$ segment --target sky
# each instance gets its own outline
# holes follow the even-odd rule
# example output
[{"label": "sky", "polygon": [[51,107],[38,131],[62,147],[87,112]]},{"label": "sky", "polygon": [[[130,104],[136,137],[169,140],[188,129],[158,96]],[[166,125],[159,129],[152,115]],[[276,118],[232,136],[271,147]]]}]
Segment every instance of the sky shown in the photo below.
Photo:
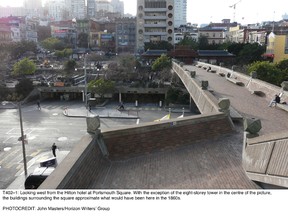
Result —
[{"label": "sky", "polygon": [[[282,15],[288,14],[288,4],[283,0],[263,1],[265,0],[241,0],[239,3],[239,0],[223,0],[219,1],[213,0],[187,0],[187,22],[201,24],[213,22],[221,22],[222,19],[228,19],[244,24],[255,23],[265,21],[278,21],[282,19]],[[136,16],[137,0],[122,0],[124,3],[124,7],[125,13],[129,13]],[[0,6],[19,6],[23,5],[23,0],[0,0]],[[235,10],[228,6],[231,6],[238,2]],[[235,13],[235,20],[234,19],[234,11]],[[270,4],[267,2],[271,2]]]}]

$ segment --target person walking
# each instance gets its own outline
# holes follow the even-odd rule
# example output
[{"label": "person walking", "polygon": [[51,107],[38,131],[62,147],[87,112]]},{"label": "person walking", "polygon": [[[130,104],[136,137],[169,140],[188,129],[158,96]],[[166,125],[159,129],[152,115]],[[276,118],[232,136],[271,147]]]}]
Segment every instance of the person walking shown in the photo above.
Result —
[{"label": "person walking", "polygon": [[57,147],[55,143],[54,142],[51,148],[52,152],[54,157],[56,157],[56,151]]},{"label": "person walking", "polygon": [[41,110],[40,102],[41,101],[37,100],[37,104],[38,110]]}]

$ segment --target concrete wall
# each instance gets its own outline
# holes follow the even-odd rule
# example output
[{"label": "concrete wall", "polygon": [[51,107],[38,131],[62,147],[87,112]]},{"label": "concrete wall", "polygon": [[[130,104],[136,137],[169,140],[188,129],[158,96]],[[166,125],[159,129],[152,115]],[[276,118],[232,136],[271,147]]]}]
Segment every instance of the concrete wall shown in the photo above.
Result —
[{"label": "concrete wall", "polygon": [[219,113],[219,108],[217,99],[207,90],[202,89],[200,81],[193,78],[192,79],[189,71],[185,71],[182,67],[174,62],[173,63],[172,68],[173,70],[179,77],[185,86],[191,97],[197,106],[201,114],[215,113]]},{"label": "concrete wall", "polygon": [[125,159],[136,156],[150,153],[154,151],[173,149],[173,148],[192,144],[198,141],[208,139],[210,140],[218,136],[232,132],[233,127],[229,118],[224,114],[211,114],[209,115],[204,115],[191,117],[187,117],[182,119],[168,120],[161,123],[150,123],[144,124],[134,127],[103,132],[103,137],[108,149],[111,160]]},{"label": "concrete wall", "polygon": [[243,153],[243,167],[250,179],[272,185],[276,185],[282,187],[288,187],[288,132],[284,133],[265,135],[260,137],[250,138],[245,139]]},{"label": "concrete wall", "polygon": [[89,135],[84,136],[82,139],[49,177],[44,182],[39,189],[85,189],[95,187],[103,182],[111,164],[110,160],[119,160],[147,154],[157,151],[162,151],[196,143],[202,140],[212,140],[217,137],[224,134],[231,133],[233,130],[230,120],[225,114],[220,113],[213,115],[204,115],[172,120],[168,120],[162,123],[158,123],[154,122],[126,128],[104,131],[102,132],[103,138],[109,152],[109,159],[103,157],[96,141]]},{"label": "concrete wall", "polygon": [[67,156],[60,164],[57,168],[42,184],[39,189],[88,189],[90,185],[96,182],[100,183],[105,176],[109,169],[110,165],[110,161],[103,157],[98,145],[94,139],[89,135],[85,135],[81,140]]}]

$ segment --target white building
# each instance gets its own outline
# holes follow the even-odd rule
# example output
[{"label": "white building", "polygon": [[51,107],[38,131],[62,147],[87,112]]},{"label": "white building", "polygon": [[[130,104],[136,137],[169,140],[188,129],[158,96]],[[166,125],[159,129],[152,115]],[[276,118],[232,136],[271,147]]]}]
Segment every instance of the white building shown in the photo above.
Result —
[{"label": "white building", "polygon": [[65,0],[49,0],[47,3],[48,12],[48,16],[51,21],[59,21],[63,20],[64,13],[65,9]]},{"label": "white building", "polygon": [[124,3],[122,1],[116,0],[96,0],[96,12],[102,11],[107,12],[116,13],[120,13],[123,17],[124,13]]},{"label": "white building", "polygon": [[137,30],[136,34],[137,34],[136,38],[137,42],[137,50],[140,52],[144,51],[144,44],[147,42],[154,42],[167,41],[172,44],[174,44],[174,0],[163,0],[159,1],[155,0],[137,0]]},{"label": "white building", "polygon": [[86,17],[86,11],[85,0],[65,0],[65,4],[69,13],[69,17],[72,18],[81,19],[85,19]]},{"label": "white building", "polygon": [[181,26],[182,25],[186,25],[187,23],[187,0],[174,0],[174,27],[177,28]]}]

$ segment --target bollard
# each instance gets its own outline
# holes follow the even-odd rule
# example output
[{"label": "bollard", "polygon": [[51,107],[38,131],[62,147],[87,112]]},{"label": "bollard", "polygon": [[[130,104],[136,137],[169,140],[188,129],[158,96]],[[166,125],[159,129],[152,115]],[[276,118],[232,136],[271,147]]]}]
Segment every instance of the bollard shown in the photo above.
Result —
[{"label": "bollard", "polygon": [[196,71],[191,71],[190,74],[191,78],[195,78],[196,74]]},{"label": "bollard", "polygon": [[208,81],[201,81],[201,86],[203,90],[207,90],[207,89],[209,85]]}]

